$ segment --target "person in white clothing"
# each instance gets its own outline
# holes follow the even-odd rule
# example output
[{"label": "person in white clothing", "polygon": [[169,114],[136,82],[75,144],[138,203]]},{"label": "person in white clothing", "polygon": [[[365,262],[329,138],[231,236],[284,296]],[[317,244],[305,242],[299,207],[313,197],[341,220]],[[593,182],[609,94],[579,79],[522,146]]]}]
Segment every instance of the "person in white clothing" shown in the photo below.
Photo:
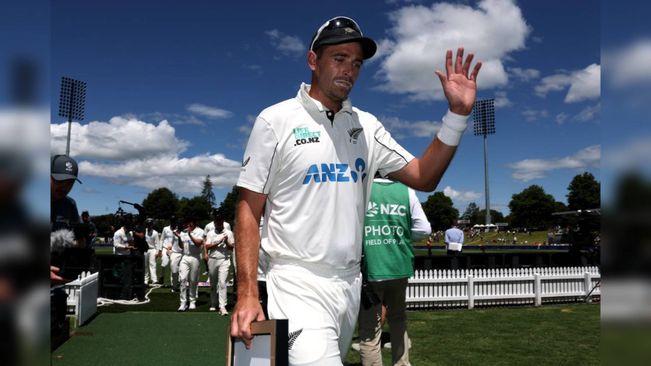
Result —
[{"label": "person in white clothing", "polygon": [[[238,298],[231,319],[231,336],[240,337],[248,348],[252,342],[251,322],[265,319],[257,287],[257,269],[260,244],[271,259],[267,274],[268,312],[271,319],[288,319],[292,347],[289,351],[289,365],[341,365],[350,345],[358,313],[362,280],[360,269],[364,217],[373,178],[376,172],[420,191],[434,191],[455,153],[475,101],[479,63],[470,71],[473,54],[464,59],[464,50],[459,47],[454,63],[451,50],[446,51],[446,73],[437,72],[449,109],[435,138],[418,160],[395,141],[375,116],[352,106],[349,95],[365,60],[373,56],[377,47],[373,40],[363,35],[358,24],[348,17],[336,17],[325,22],[315,33],[307,53],[307,62],[311,72],[311,85],[302,84],[296,97],[264,109],[255,121],[243,159],[238,183],[236,241]],[[264,207],[265,222],[260,239],[258,227]]]},{"label": "person in white clothing", "polygon": [[[204,230],[204,235],[206,235],[210,232],[214,230],[215,230],[215,222],[217,218],[217,216],[221,216],[223,219],[223,214],[222,214],[220,209],[213,209],[212,212],[213,221],[212,221],[205,225]],[[229,231],[232,231],[231,227],[229,223],[224,221],[223,224],[223,228]],[[207,270],[209,271],[208,260],[204,260],[205,264]],[[209,283],[212,280],[209,275],[208,279]]]},{"label": "person in white clothing", "polygon": [[180,234],[177,230],[173,233],[180,241],[180,245],[183,250],[183,256],[181,260],[179,271],[180,290],[180,304],[178,311],[192,310],[196,309],[196,302],[198,290],[199,269],[202,251],[204,233],[201,228],[196,227],[196,222],[194,218],[189,218],[185,220],[185,228]]},{"label": "person in white clothing", "polygon": [[228,275],[231,263],[231,255],[235,243],[233,233],[224,227],[223,215],[217,214],[214,218],[214,229],[207,233],[203,248],[204,252],[204,257],[208,262],[210,285],[211,290],[210,295],[211,300],[210,311],[215,311],[219,305],[219,311],[221,315],[228,315],[226,308],[227,304],[227,285]]},{"label": "person in white clothing", "polygon": [[178,227],[178,223],[176,217],[172,216],[170,219],[170,225],[163,228],[161,235],[161,240],[163,248],[163,253],[162,266],[165,267],[164,263],[166,263],[165,256],[168,256],[168,261],[170,269],[170,283],[172,288],[171,292],[179,291],[179,270],[180,264],[183,254],[183,250],[180,245],[180,240],[174,233]]},{"label": "person in white clothing", "polygon": [[161,247],[159,234],[153,227],[153,219],[149,218],[146,221],[145,236],[145,240],[148,246],[148,248],[144,255],[145,261],[145,284],[158,284],[157,267],[157,258],[161,256]]},{"label": "person in white clothing", "polygon": [[[205,225],[204,232],[206,234],[211,231],[215,230],[215,221],[217,217],[218,216],[222,217],[222,221],[223,219],[223,213],[218,209],[213,209],[213,221],[212,221]],[[224,229],[232,232],[232,230],[231,226],[228,222],[224,221],[223,222],[223,227]]]},{"label": "person in white clothing", "polygon": [[134,245],[134,240],[132,234],[128,228],[129,224],[130,226],[131,219],[127,217],[125,218],[120,218],[120,228],[115,231],[113,238],[113,253],[119,255],[128,255],[136,251],[136,247]]}]

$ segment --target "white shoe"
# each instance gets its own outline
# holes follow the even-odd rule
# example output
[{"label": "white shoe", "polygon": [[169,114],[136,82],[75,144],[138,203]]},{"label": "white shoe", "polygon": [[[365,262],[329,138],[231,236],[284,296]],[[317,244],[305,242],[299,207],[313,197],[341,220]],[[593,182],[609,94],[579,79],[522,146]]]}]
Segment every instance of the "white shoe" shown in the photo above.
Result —
[{"label": "white shoe", "polygon": [[359,352],[360,350],[360,344],[358,343],[352,343],[351,348],[354,350]]},{"label": "white shoe", "polygon": [[209,310],[211,312],[215,312],[216,310],[216,308],[214,307],[210,307]]},{"label": "white shoe", "polygon": [[189,310],[195,310],[196,308],[196,304],[195,302],[191,302],[189,306]]},{"label": "white shoe", "polygon": [[[391,349],[392,345],[391,347],[391,342],[388,342],[383,345],[383,348],[387,349]],[[408,345],[408,349],[411,349],[411,341],[408,337],[408,342],[407,340]]]},{"label": "white shoe", "polygon": [[186,304],[181,304],[178,309],[177,311],[182,312],[186,311],[187,309],[187,308]]},{"label": "white shoe", "polygon": [[220,315],[224,316],[228,315],[228,311],[223,307],[220,307],[219,314],[220,312]]}]

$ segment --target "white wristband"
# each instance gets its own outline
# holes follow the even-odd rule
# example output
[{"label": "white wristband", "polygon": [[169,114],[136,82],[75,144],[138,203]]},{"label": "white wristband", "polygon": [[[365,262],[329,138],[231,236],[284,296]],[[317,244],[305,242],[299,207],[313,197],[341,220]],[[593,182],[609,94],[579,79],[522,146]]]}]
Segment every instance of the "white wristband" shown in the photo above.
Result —
[{"label": "white wristband", "polygon": [[467,127],[469,115],[465,116],[454,113],[448,110],[442,121],[442,125],[436,136],[440,141],[449,146],[458,146],[464,132]]}]

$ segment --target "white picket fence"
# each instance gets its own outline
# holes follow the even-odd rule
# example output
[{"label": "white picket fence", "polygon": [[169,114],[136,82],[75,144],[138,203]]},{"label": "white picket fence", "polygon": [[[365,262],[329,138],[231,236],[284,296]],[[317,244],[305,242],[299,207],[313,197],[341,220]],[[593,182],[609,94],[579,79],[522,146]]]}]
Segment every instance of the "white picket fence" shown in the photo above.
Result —
[{"label": "white picket fence", "polygon": [[413,277],[409,279],[406,291],[406,301],[408,309],[423,309],[439,307],[466,307],[471,309],[477,306],[519,305],[533,305],[538,306],[544,303],[590,301],[601,296],[599,284],[601,276],[597,266],[585,267],[516,268],[444,270],[417,270]]},{"label": "white picket fence", "polygon": [[98,273],[84,272],[75,280],[66,284],[65,286],[65,290],[68,295],[67,302],[69,314],[75,314],[77,326],[82,325],[96,313],[97,309],[97,302],[99,285],[98,278]]}]

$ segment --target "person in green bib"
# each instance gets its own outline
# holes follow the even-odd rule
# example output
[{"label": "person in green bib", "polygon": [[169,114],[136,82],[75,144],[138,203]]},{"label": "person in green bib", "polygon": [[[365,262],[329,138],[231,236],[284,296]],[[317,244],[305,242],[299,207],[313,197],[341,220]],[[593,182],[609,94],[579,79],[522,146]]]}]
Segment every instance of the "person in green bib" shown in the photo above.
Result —
[{"label": "person in green bib", "polygon": [[362,296],[371,300],[361,302],[359,320],[360,353],[363,365],[382,365],[380,346],[382,327],[382,306],[386,307],[386,315],[389,323],[391,338],[392,360],[393,365],[409,365],[408,342],[405,299],[405,293],[408,280],[414,273],[412,240],[418,240],[427,237],[431,232],[431,227],[414,190],[401,183],[375,177],[373,183],[364,224],[363,255],[362,266],[363,276],[366,282],[364,289],[367,293]]}]

